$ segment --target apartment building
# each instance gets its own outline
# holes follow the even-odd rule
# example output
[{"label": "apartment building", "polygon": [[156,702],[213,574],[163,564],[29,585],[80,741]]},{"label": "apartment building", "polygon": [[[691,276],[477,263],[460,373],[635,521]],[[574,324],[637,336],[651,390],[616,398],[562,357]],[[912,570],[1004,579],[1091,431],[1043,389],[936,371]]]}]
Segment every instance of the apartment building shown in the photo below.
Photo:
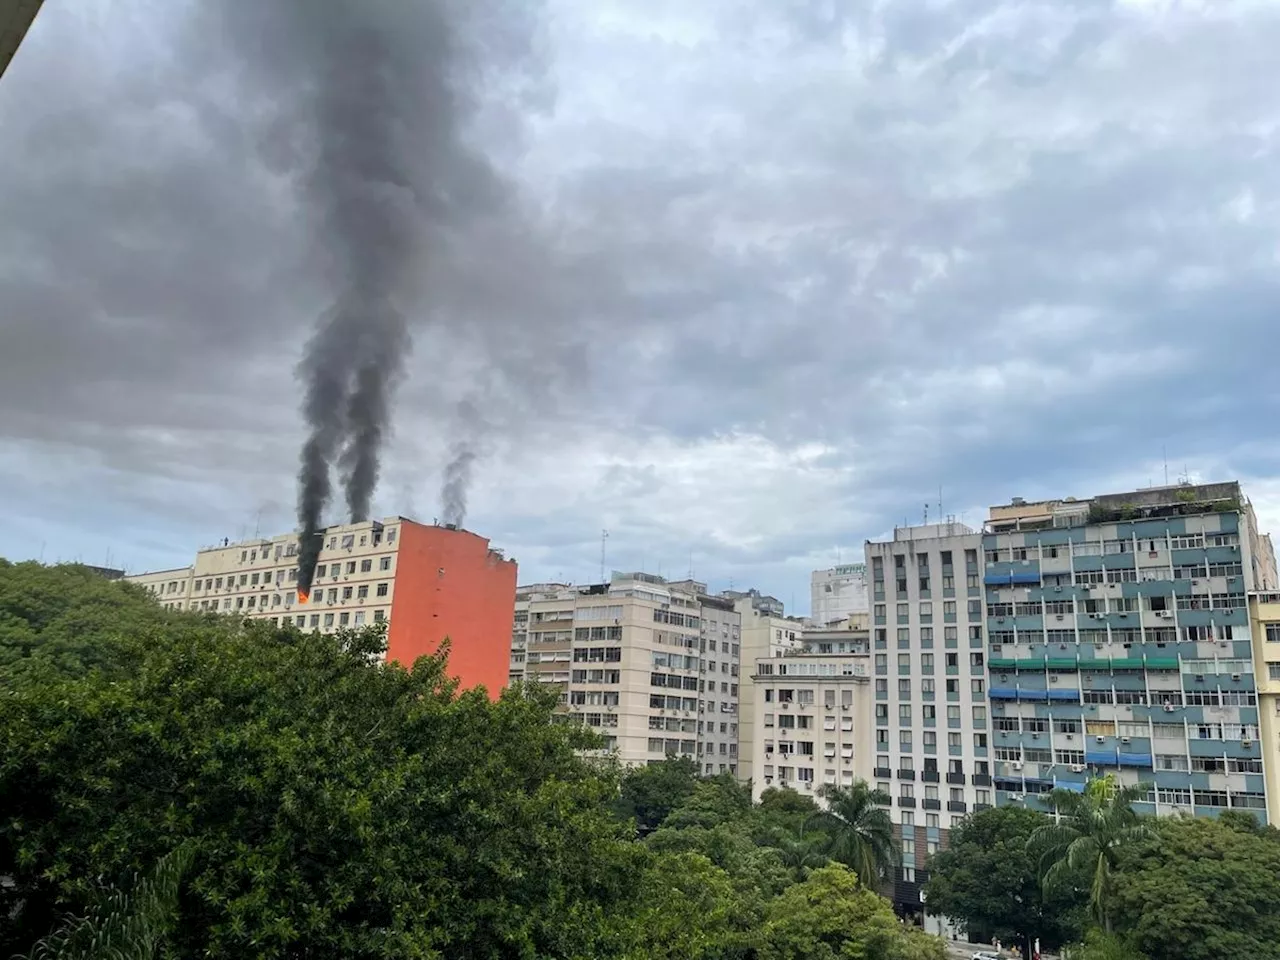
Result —
[{"label": "apartment building", "polygon": [[869,592],[864,562],[841,565],[829,569],[814,571],[811,576],[811,610],[809,621],[816,627],[847,620],[852,614],[869,614]]},{"label": "apartment building", "polygon": [[1087,778],[1112,773],[1125,782],[1154,785],[1138,808],[1145,813],[1215,815],[1230,808],[1274,822],[1276,741],[1268,644],[1280,650],[1280,612],[1273,593],[1249,595],[1260,581],[1274,580],[1275,560],[1269,539],[1259,534],[1252,509],[1236,482],[1143,489],[1085,500],[1022,501],[992,507],[982,542],[996,799],[999,804],[1021,803],[1044,808],[1044,794],[1055,787],[1082,791]]},{"label": "apartment building", "polygon": [[601,733],[605,748],[627,765],[638,765],[680,755],[696,761],[704,774],[737,773],[738,761],[741,619],[732,602],[708,595],[705,584],[690,580],[671,582],[648,573],[614,573],[608,585],[536,584],[518,589],[511,638],[510,677],[560,686],[563,714]]},{"label": "apartment building", "polygon": [[221,613],[324,632],[388,621],[388,659],[408,665],[422,655],[433,653],[447,636],[451,642],[449,669],[467,687],[483,685],[495,696],[507,682],[511,619],[515,601],[516,563],[489,547],[489,541],[473,533],[450,526],[424,525],[401,517],[327,527],[309,603],[300,603],[297,596],[297,533],[222,544],[200,550],[192,566],[131,576],[126,579],[148,588],[165,607]]},{"label": "apartment building", "polygon": [[756,699],[753,769],[760,771],[752,783],[755,800],[770,787],[789,788],[818,799],[821,786],[851,786],[857,779],[870,780],[873,763],[870,734],[874,701],[871,694],[867,633],[863,632],[837,644],[804,639],[794,648],[754,660],[751,671]]},{"label": "apartment building", "polygon": [[[720,596],[732,602],[740,618],[742,662],[749,666],[762,658],[770,658],[801,648],[805,624],[803,620],[786,616],[783,602],[753,589],[749,591],[725,591]],[[740,688],[739,764],[736,772],[739,780],[756,783],[759,779],[759,772],[755,765],[759,742],[757,738],[759,698],[755,690],[752,671],[747,669],[741,679]]]},{"label": "apartment building", "polygon": [[1257,707],[1263,756],[1263,770],[1267,809],[1267,822],[1274,825],[1280,824],[1280,592],[1269,590],[1249,594],[1249,608],[1252,636],[1254,670],[1258,699]]},{"label": "apartment building", "polygon": [[866,565],[870,572],[872,620],[872,670],[874,678],[873,762],[868,781],[891,798],[895,833],[901,845],[901,862],[896,871],[893,898],[899,913],[921,914],[920,887],[927,878],[926,858],[945,845],[948,831],[968,813],[994,805],[980,565],[982,534],[963,524],[953,522],[897,528],[891,541],[865,543]]}]

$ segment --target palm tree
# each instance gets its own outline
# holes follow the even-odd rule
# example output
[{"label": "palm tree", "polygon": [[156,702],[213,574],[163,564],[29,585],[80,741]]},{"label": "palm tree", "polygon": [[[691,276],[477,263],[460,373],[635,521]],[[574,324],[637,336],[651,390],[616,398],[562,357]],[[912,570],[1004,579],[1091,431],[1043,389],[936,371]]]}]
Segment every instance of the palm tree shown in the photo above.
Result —
[{"label": "palm tree", "polygon": [[891,802],[887,794],[871,788],[863,780],[846,787],[825,784],[818,794],[826,803],[826,808],[811,815],[806,825],[825,831],[830,839],[827,852],[829,856],[853,869],[867,888],[876,890],[897,860],[898,849],[894,842],[892,821],[884,807]]},{"label": "palm tree", "polygon": [[791,871],[798,881],[803,881],[811,871],[827,864],[829,859],[822,849],[826,841],[823,836],[815,831],[809,831],[802,825],[794,832],[783,832],[772,845],[778,852],[779,858],[785,867]]},{"label": "palm tree", "polygon": [[1043,885],[1050,887],[1065,882],[1072,873],[1087,870],[1091,873],[1089,902],[1094,917],[1107,933],[1112,933],[1110,902],[1114,875],[1124,848],[1151,835],[1150,829],[1131,807],[1149,791],[1148,783],[1122,787],[1112,774],[1089,781],[1083,794],[1056,788],[1049,796],[1056,810],[1056,820],[1035,830],[1027,843],[1039,852]]},{"label": "palm tree", "polygon": [[130,889],[111,888],[102,900],[84,916],[70,919],[64,926],[35,945],[27,960],[152,960],[160,950],[176,917],[181,881],[192,864],[194,849],[188,844],[183,844],[160,859],[149,878],[136,878]]}]

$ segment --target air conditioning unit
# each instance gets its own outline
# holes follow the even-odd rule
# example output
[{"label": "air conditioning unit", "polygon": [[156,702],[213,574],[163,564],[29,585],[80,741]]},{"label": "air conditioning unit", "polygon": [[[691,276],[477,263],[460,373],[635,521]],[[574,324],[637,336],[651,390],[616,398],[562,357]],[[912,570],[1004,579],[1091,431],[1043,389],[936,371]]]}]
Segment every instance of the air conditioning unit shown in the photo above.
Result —
[{"label": "air conditioning unit", "polygon": [[1021,771],[1024,765],[1022,761],[1018,760],[1014,760],[1011,764],[1012,769],[1016,771]]},{"label": "air conditioning unit", "polygon": [[1064,615],[1062,614],[1057,614],[1056,617],[1057,620],[1060,621],[1064,620]]},{"label": "air conditioning unit", "polygon": [[1230,678],[1234,681],[1238,681],[1242,678],[1240,673],[1233,673]]},{"label": "air conditioning unit", "polygon": [[1101,743],[1105,742],[1105,736],[1099,735],[1095,737],[1097,743]]},{"label": "air conditioning unit", "polygon": [[1174,712],[1174,706],[1170,704],[1164,704],[1163,707],[1164,712],[1169,713]]},{"label": "air conditioning unit", "polygon": [[1068,741],[1072,741],[1074,739],[1074,735],[1070,733],[1066,733],[1064,738]]},{"label": "air conditioning unit", "polygon": [[1161,610],[1156,612],[1157,617],[1164,619],[1172,619],[1172,612],[1168,610]]},{"label": "air conditioning unit", "polygon": [[1082,764],[1070,764],[1070,770],[1077,773],[1084,772],[1086,766]]},{"label": "air conditioning unit", "polygon": [[1253,741],[1250,739],[1242,739],[1239,744],[1244,748],[1251,748],[1253,745]]},{"label": "air conditioning unit", "polygon": [[1001,731],[1000,735],[1002,739],[1003,738],[1007,739],[1008,735],[1008,731]]},{"label": "air conditioning unit", "polygon": [[1125,744],[1129,744],[1130,742],[1130,737],[1124,736],[1126,737],[1121,737],[1121,743]]}]

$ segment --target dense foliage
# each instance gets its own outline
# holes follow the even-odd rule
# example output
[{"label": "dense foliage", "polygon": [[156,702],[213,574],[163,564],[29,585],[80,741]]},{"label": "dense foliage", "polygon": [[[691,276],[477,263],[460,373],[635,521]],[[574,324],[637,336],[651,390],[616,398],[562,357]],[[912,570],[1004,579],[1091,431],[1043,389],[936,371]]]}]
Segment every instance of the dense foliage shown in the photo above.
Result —
[{"label": "dense foliage", "polygon": [[1022,807],[1010,806],[984,810],[970,815],[950,835],[948,847],[930,860],[930,876],[924,891],[930,909],[953,918],[986,943],[998,939],[1005,943],[1025,945],[1038,936],[1047,950],[1079,938],[1083,898],[1071,887],[1043,887],[1038,858],[1028,843],[1036,832],[1050,822],[1045,814]]},{"label": "dense foliage", "polygon": [[[118,956],[412,958],[643,958],[874,957],[931,960],[936,946],[893,923],[889,905],[828,857],[844,850],[838,837],[814,829],[814,802],[779,790],[753,805],[749,791],[727,778],[700,779],[687,762],[671,761],[624,774],[581,753],[591,736],[553,721],[554,698],[536,690],[512,689],[496,702],[454,688],[443,656],[421,659],[410,670],[380,663],[385,638],[374,630],[323,637],[210,615],[165,612],[134,587],[102,580],[86,569],[0,564],[0,897],[0,954],[75,955],[70,943],[125,944]],[[817,924],[801,937],[790,912],[803,908]]]},{"label": "dense foliage", "polygon": [[953,834],[950,848],[933,857],[926,893],[930,906],[954,917],[976,933],[1039,938],[1048,946],[1069,937],[1083,940],[1069,950],[1072,960],[1201,960],[1229,956],[1280,960],[1280,830],[1259,828],[1254,818],[1227,811],[1219,819],[1170,817],[1140,820],[1129,806],[1138,792],[1103,777],[1090,783],[1084,794],[1057,795],[1059,819],[1026,809],[998,808],[973,815]]}]

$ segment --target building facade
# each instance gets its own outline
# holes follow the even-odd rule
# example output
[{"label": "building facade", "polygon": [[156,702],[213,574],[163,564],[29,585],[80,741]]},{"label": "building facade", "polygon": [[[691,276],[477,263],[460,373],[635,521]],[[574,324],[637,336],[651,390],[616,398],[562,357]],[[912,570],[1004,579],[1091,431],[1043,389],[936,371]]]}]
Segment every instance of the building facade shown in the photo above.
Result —
[{"label": "building facade", "polygon": [[[1139,808],[1143,813],[1213,815],[1231,809],[1270,819],[1266,770],[1276,762],[1276,741],[1261,743],[1260,709],[1269,704],[1268,682],[1258,670],[1266,662],[1266,627],[1251,623],[1249,595],[1257,577],[1274,576],[1275,560],[1237,483],[1145,489],[1080,501],[1013,502],[991,509],[982,547],[997,802],[1044,807],[1044,795],[1055,787],[1080,791],[1088,778],[1112,773],[1124,782],[1153,784]],[[1268,597],[1251,601],[1257,618],[1276,612]]]},{"label": "building facade", "polygon": [[327,527],[316,568],[310,603],[300,603],[297,596],[297,536],[292,533],[200,549],[193,566],[127,577],[150,590],[165,607],[221,613],[324,632],[388,621],[388,658],[409,666],[419,656],[435,652],[446,637],[450,640],[449,671],[467,687],[482,685],[494,696],[506,685],[510,652],[510,626],[515,602],[516,564],[490,548],[488,540],[468,531],[398,518]]},{"label": "building facade", "polygon": [[946,844],[947,832],[968,813],[994,805],[991,728],[988,700],[981,581],[982,534],[958,522],[897,528],[891,541],[866,543],[866,564],[870,574],[872,618],[872,670],[874,678],[873,762],[868,781],[891,798],[895,834],[901,846],[901,862],[895,873],[893,901],[900,914],[922,915],[920,888],[927,878],[926,859]]},{"label": "building facade", "polygon": [[540,584],[519,588],[511,633],[510,678],[559,686],[562,714],[602,735],[604,747],[626,765],[640,765],[674,756],[695,760],[704,774],[738,773],[741,619],[731,602],[707,595],[706,585],[693,581],[672,582],[646,573],[615,573],[607,585]]},{"label": "building facade", "polygon": [[854,563],[812,572],[811,580],[811,611],[809,619],[812,624],[819,627],[845,620],[855,614],[867,614],[869,610],[869,594],[865,563]]},{"label": "building facade", "polygon": [[758,659],[775,657],[801,648],[804,621],[787,617],[782,602],[753,590],[745,592],[726,591],[721,596],[731,601],[740,618],[742,662],[749,667],[742,674],[740,688],[739,763],[736,773],[741,781],[758,783],[760,775],[755,764],[759,745],[757,737],[760,699],[754,685],[754,673],[750,668]]},{"label": "building facade", "polygon": [[1255,682],[1257,687],[1260,739],[1263,755],[1263,770],[1267,807],[1267,822],[1274,825],[1280,824],[1280,592],[1270,591],[1249,594],[1249,607],[1252,635]]},{"label": "building facade", "polygon": [[756,658],[751,671],[756,697],[753,768],[760,773],[751,781],[755,800],[768,788],[790,788],[821,802],[820,791],[823,786],[852,786],[856,780],[869,780],[873,765],[871,738],[873,701],[871,689],[867,638],[865,632],[858,639],[844,642],[845,651],[827,650],[816,641],[808,641],[774,656]]}]

